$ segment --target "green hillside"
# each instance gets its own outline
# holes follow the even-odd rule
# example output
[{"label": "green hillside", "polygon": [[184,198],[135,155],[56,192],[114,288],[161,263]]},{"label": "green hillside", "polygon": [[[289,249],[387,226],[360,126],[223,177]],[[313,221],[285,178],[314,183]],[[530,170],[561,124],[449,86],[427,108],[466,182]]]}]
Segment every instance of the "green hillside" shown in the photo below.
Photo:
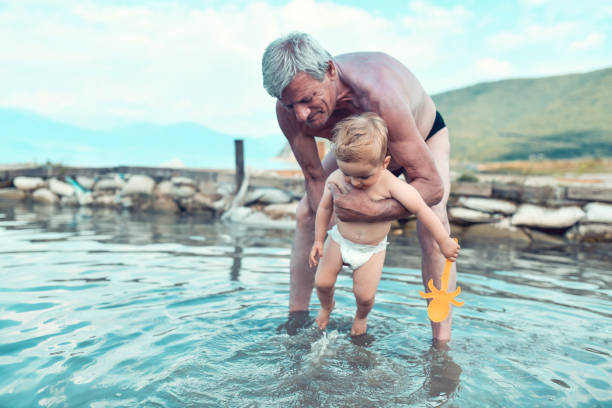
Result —
[{"label": "green hillside", "polygon": [[438,109],[442,113],[450,131],[453,150],[452,155],[454,160],[485,161],[527,159],[536,155],[544,158],[555,159],[588,156],[612,156],[612,68],[586,73],[534,79],[516,79],[480,84],[432,96]]}]

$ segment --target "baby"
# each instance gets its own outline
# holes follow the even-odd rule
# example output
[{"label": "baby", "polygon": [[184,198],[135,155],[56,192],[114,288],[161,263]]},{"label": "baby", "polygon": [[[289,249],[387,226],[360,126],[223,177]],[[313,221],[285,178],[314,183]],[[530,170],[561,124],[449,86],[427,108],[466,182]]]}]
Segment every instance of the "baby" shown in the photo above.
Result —
[{"label": "baby", "polygon": [[410,211],[432,233],[443,255],[454,262],[461,248],[450,236],[438,218],[424,201],[415,188],[393,175],[387,168],[391,158],[386,154],[388,130],[383,119],[373,112],[350,117],[338,123],[334,129],[333,148],[339,169],[330,174],[316,214],[314,243],[310,253],[309,262],[312,267],[318,264],[315,279],[315,284],[321,308],[316,320],[320,330],[327,326],[334,303],[333,298],[335,282],[343,264],[347,264],[353,271],[353,291],[356,299],[357,309],[351,332],[353,336],[366,334],[367,317],[373,306],[377,287],[381,276],[387,245],[386,239],[392,221],[370,222],[345,222],[338,219],[325,240],[326,232],[333,214],[333,198],[329,188],[330,182],[340,186],[346,184],[364,191],[373,200],[394,198]]}]

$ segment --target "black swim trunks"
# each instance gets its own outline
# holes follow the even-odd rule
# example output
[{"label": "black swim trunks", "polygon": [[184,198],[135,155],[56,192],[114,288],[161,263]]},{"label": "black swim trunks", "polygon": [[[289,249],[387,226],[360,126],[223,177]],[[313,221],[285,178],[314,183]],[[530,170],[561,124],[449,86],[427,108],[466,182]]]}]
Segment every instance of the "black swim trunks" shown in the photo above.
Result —
[{"label": "black swim trunks", "polygon": [[444,121],[444,120],[441,115],[437,110],[434,122],[432,128],[429,133],[425,140],[426,141],[428,140],[441,129],[447,126],[446,125]]}]

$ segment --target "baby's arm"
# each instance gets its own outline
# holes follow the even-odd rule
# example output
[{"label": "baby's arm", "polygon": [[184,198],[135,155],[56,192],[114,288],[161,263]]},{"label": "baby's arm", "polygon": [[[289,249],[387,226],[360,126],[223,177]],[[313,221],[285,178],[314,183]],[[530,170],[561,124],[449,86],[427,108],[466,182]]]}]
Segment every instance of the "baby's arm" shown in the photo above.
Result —
[{"label": "baby's arm", "polygon": [[[310,267],[318,264],[318,258],[323,255],[323,245],[333,210],[333,203],[331,191],[330,191],[326,181],[326,184],[317,210],[315,222],[315,231],[314,242],[310,253],[309,262]],[[330,180],[331,174],[328,180]]]},{"label": "baby's arm", "polygon": [[454,262],[459,252],[459,246],[450,236],[439,219],[423,199],[416,189],[409,184],[398,179],[389,173],[387,179],[390,194],[405,207],[416,216],[421,223],[431,232],[434,238],[439,245],[440,249],[444,256]]}]

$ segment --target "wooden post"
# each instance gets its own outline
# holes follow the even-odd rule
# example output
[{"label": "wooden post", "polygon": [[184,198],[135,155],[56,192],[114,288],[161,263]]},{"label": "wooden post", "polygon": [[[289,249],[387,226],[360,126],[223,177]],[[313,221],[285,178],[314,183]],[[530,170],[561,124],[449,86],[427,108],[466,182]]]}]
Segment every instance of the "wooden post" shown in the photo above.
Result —
[{"label": "wooden post", "polygon": [[236,174],[235,172],[236,180],[236,190],[237,192],[240,188],[244,179],[245,174],[244,169],[244,158],[243,139],[235,139],[235,158]]}]

